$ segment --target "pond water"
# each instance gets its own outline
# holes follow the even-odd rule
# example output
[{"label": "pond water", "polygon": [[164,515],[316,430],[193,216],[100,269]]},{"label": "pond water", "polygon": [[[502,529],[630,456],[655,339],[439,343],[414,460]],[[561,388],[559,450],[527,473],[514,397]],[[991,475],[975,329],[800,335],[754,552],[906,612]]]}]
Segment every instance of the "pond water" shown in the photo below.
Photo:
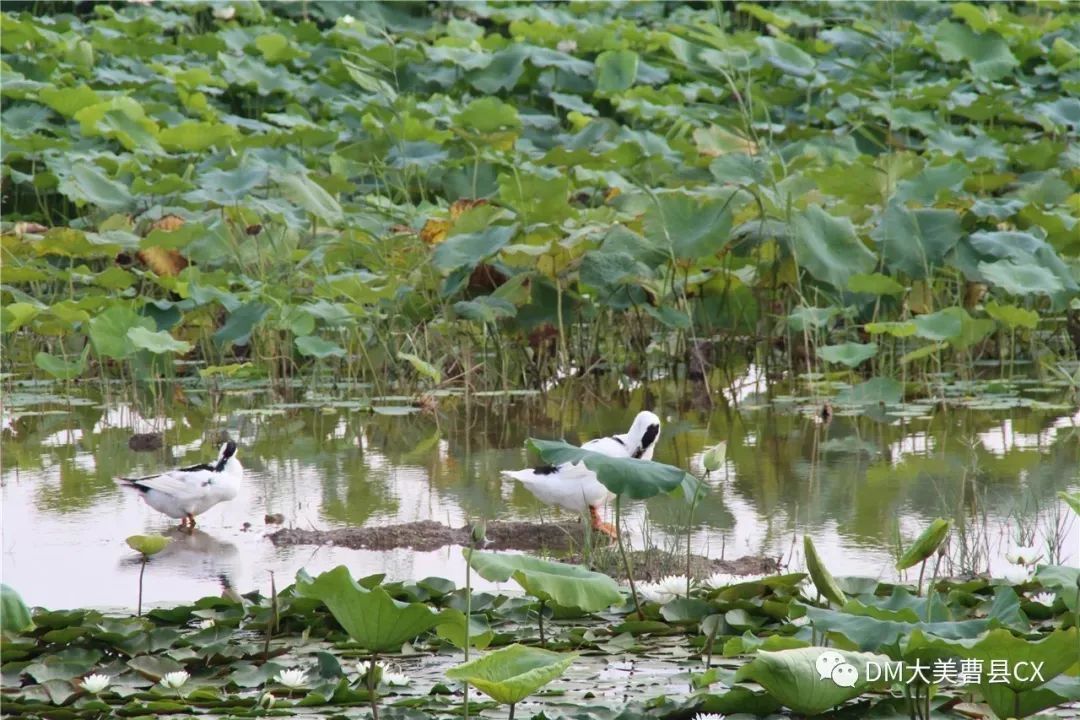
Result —
[{"label": "pond water", "polygon": [[[606,392],[581,384],[534,395],[439,397],[433,412],[408,412],[405,398],[370,400],[359,391],[293,389],[286,396],[257,387],[205,388],[167,386],[157,399],[90,390],[65,396],[57,386],[14,384],[4,396],[2,437],[3,581],[18,590],[29,604],[51,607],[129,608],[134,602],[139,565],[124,538],[137,533],[167,533],[176,524],[114,485],[115,476],[144,474],[212,459],[222,430],[238,441],[246,475],[240,496],[201,515],[197,532],[177,539],[146,568],[146,603],[186,602],[224,589],[269,591],[271,570],[280,589],[303,567],[314,573],[344,563],[357,577],[380,572],[397,581],[442,576],[463,584],[464,564],[459,547],[419,553],[405,548],[379,552],[315,546],[276,547],[266,536],[278,527],[265,523],[267,514],[281,513],[285,526],[324,529],[434,520],[456,527],[480,518],[537,521],[557,518],[522,488],[500,480],[499,471],[529,465],[526,437],[563,438],[573,443],[626,430],[636,411],[650,407],[666,421],[655,459],[700,473],[701,450],[723,439],[728,443],[726,468],[707,479],[710,490],[695,510],[691,539],[694,551],[713,558],[761,555],[778,558],[793,570],[802,570],[801,535],[809,533],[833,574],[894,578],[898,536],[907,544],[936,516],[955,518],[957,527],[941,574],[1002,573],[1008,544],[1033,541],[1050,561],[1075,565],[1080,557],[1080,531],[1056,492],[1080,487],[1080,414],[1062,389],[1023,381],[942,384],[937,400],[894,407],[838,408],[828,424],[817,417],[823,401],[767,389],[752,367],[732,386],[714,394],[711,406],[703,389],[673,384]],[[686,548],[687,506],[683,499],[666,497],[629,505],[625,523],[634,547]],[[165,448],[135,453],[127,444],[134,432],[164,432]],[[818,384],[810,394],[837,387]]]}]

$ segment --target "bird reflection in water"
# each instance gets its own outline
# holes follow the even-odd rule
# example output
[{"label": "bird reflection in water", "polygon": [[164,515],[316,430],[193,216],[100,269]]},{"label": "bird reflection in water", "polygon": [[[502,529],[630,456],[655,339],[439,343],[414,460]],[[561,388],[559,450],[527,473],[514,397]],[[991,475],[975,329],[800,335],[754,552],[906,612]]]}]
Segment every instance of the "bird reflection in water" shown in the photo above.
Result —
[{"label": "bird reflection in water", "polygon": [[[198,579],[216,579],[221,585],[225,596],[235,595],[231,579],[239,569],[239,550],[234,544],[217,538],[202,529],[182,530],[178,528],[173,528],[163,534],[171,540],[162,551],[149,559],[148,567],[160,572]],[[124,558],[123,565],[138,566],[141,562],[140,556],[136,555]]]}]

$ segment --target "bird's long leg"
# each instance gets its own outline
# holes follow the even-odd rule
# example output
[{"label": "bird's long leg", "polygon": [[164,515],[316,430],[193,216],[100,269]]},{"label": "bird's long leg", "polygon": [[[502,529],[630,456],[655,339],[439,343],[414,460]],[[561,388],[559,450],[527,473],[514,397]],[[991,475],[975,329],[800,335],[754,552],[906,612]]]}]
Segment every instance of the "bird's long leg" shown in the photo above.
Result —
[{"label": "bird's long leg", "polygon": [[193,531],[195,529],[196,523],[195,516],[189,513],[187,517],[189,521],[189,529]]},{"label": "bird's long leg", "polygon": [[599,531],[613,539],[617,538],[617,534],[614,526],[609,523],[603,522],[600,516],[598,508],[594,506],[589,506],[590,515],[592,528]]}]

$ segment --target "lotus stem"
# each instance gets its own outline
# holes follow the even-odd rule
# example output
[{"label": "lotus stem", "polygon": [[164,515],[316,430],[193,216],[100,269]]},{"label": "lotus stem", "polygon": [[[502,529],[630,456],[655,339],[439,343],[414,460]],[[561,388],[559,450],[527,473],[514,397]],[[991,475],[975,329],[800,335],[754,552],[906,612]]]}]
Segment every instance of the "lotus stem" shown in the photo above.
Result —
[{"label": "lotus stem", "polygon": [[369,670],[367,676],[367,681],[369,692],[369,696],[372,712],[372,716],[373,720],[378,720],[379,716],[378,709],[378,704],[376,692],[376,682],[377,666],[378,662],[377,657],[377,653],[373,653],[371,657]]},{"label": "lotus stem", "polygon": [[926,562],[925,558],[920,565],[920,571],[917,588],[917,596],[922,596],[922,587]]},{"label": "lotus stem", "polygon": [[539,605],[538,616],[539,638],[541,647],[546,647],[546,641],[544,627],[544,615],[546,604],[544,600],[540,600]]},{"label": "lotus stem", "polygon": [[615,504],[616,539],[619,551],[622,558],[630,587],[632,597],[637,615],[640,620],[644,620],[644,615],[641,609],[636,592],[631,566],[624,545],[621,529],[621,496],[616,494]]},{"label": "lotus stem", "polygon": [[513,703],[509,705],[509,709],[508,720],[514,720],[515,710],[515,705],[517,705]]},{"label": "lotus stem", "polygon": [[146,554],[142,554],[141,559],[141,564],[138,587],[137,610],[137,616],[141,616],[141,610],[143,590],[143,578],[148,558]]}]

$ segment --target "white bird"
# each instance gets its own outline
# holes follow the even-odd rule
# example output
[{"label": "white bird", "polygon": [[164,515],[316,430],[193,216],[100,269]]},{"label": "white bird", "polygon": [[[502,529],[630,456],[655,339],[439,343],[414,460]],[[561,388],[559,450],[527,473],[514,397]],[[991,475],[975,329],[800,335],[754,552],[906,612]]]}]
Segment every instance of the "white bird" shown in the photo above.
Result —
[{"label": "white bird", "polygon": [[[583,513],[589,511],[593,528],[615,538],[615,527],[601,521],[599,509],[613,494],[598,480],[596,474],[582,463],[564,463],[560,465],[546,465],[531,469],[512,471],[502,471],[502,475],[522,483],[531,493],[544,503],[561,507],[572,512]],[[629,431],[623,434],[594,439],[582,445],[583,449],[613,457],[632,458],[651,460],[660,434],[660,418],[652,412],[644,411],[637,415]]]},{"label": "white bird", "polygon": [[243,469],[236,455],[237,446],[235,442],[229,441],[222,445],[217,461],[211,464],[202,464],[176,469],[160,474],[136,478],[119,478],[115,481],[123,487],[138,491],[149,506],[162,513],[181,520],[180,526],[194,529],[196,516],[221,502],[235,498],[243,476]]}]

